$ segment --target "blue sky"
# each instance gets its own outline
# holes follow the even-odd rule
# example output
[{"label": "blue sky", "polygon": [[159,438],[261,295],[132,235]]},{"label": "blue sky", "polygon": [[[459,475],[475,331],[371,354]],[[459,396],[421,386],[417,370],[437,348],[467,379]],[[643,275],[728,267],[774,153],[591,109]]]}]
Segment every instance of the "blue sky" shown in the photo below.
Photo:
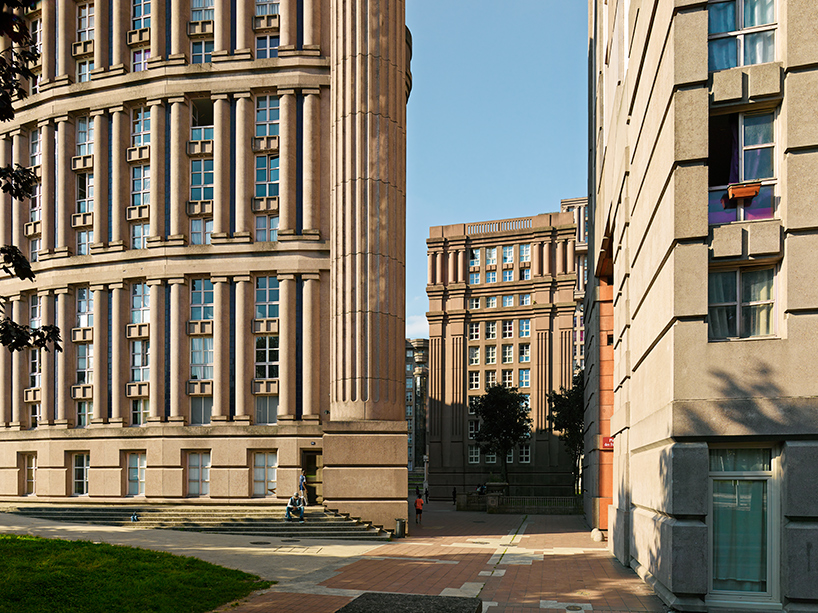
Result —
[{"label": "blue sky", "polygon": [[559,200],[586,194],[587,108],[587,2],[579,0],[406,0],[406,22],[413,35],[413,89],[408,103],[406,295],[406,337],[428,337],[426,283],[426,241],[430,226],[525,216],[559,210]]}]

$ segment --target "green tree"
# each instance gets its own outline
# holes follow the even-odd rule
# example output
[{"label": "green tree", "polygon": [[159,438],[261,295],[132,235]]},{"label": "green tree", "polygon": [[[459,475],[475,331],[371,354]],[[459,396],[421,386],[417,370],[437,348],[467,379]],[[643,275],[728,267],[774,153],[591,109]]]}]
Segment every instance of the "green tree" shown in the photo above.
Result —
[{"label": "green tree", "polygon": [[579,492],[580,468],[581,457],[584,451],[584,375],[582,370],[577,370],[573,377],[572,386],[568,391],[562,386],[559,392],[552,391],[548,394],[551,410],[550,421],[554,430],[559,432],[559,437],[563,442],[572,460],[572,468],[575,485],[575,492]]},{"label": "green tree", "polygon": [[487,388],[485,395],[475,398],[471,403],[476,415],[480,418],[480,426],[474,438],[483,452],[494,453],[502,459],[502,476],[504,481],[508,483],[507,454],[515,445],[529,439],[532,421],[529,416],[528,397],[518,392],[516,388],[506,388],[500,384]]},{"label": "green tree", "polygon": [[[40,56],[33,46],[26,20],[13,12],[34,7],[36,0],[0,0],[0,34],[8,40],[8,47],[0,53],[0,121],[9,121],[15,117],[14,100],[26,98],[27,93],[24,84],[34,77],[28,65]],[[12,351],[17,351],[30,347],[38,347],[48,350],[48,345],[53,344],[56,351],[61,351],[59,329],[51,324],[34,329],[15,322],[4,312],[0,324],[0,343]],[[0,186],[3,192],[18,200],[28,198],[32,195],[37,179],[31,170],[18,164],[0,167]],[[28,261],[16,245],[0,246],[0,267],[6,273],[24,280],[34,281],[34,274]],[[5,303],[0,309],[5,309]]]}]

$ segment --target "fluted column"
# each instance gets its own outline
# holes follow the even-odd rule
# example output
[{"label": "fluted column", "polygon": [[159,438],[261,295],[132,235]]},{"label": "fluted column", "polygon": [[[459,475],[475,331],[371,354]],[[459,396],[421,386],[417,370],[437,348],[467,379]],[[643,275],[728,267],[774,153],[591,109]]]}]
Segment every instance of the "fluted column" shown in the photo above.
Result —
[{"label": "fluted column", "polygon": [[[25,234],[24,224],[29,221],[30,200],[14,200],[4,194],[3,198],[6,203],[3,214],[11,213],[11,222],[10,231],[12,244],[16,245],[28,256],[28,251],[24,248],[28,243]],[[22,133],[19,129],[12,133],[12,153],[13,163],[26,167],[29,167],[29,154],[28,149],[29,139],[28,134]]]},{"label": "fluted column", "polygon": [[253,24],[255,13],[255,4],[254,0],[236,0],[236,52],[243,51],[250,51],[254,50]]},{"label": "fluted column", "polygon": [[[108,242],[108,152],[109,148],[108,137],[108,121],[105,111],[100,111],[92,114],[94,123],[94,183],[95,187],[94,194],[94,216],[93,220],[94,238],[94,243],[103,248]],[[117,156],[113,155],[112,160]]]},{"label": "fluted column", "polygon": [[443,263],[445,256],[445,252],[435,252],[434,256],[435,262],[435,279],[437,284],[445,284],[445,280],[443,276]]},{"label": "fluted column", "polygon": [[230,280],[226,277],[213,277],[214,293],[214,366],[213,395],[213,408],[212,417],[213,421],[226,421],[229,417],[230,383],[230,354],[229,350],[230,328]]},{"label": "fluted column", "polygon": [[[76,249],[72,224],[72,216],[76,211],[76,176],[72,169],[72,159],[76,151],[75,136],[75,127],[72,119],[68,116],[63,116],[57,119],[57,169],[58,175],[57,185],[58,191],[56,202],[58,209],[56,214],[57,224],[56,251],[73,253]],[[44,232],[48,231],[44,223]]]},{"label": "fluted column", "polygon": [[296,148],[297,144],[296,113],[296,97],[293,90],[279,90],[280,110],[279,141],[280,173],[279,196],[279,237],[295,234],[296,226]]},{"label": "fluted column", "polygon": [[230,229],[230,179],[233,173],[230,163],[231,154],[230,145],[230,102],[227,94],[213,95],[214,105],[214,211],[213,233],[214,238],[218,235],[226,238]]},{"label": "fluted column", "polygon": [[[41,134],[42,161],[41,168],[42,172],[41,189],[42,197],[42,237],[41,252],[52,252],[55,246],[54,239],[55,217],[55,160],[54,125],[46,120],[39,123]],[[72,171],[68,170],[67,173],[73,175]],[[62,175],[67,174],[64,169]]]},{"label": "fluted column", "polygon": [[279,8],[280,12],[280,50],[286,50],[295,49],[297,41],[297,0],[281,0]]},{"label": "fluted column", "polygon": [[[12,352],[12,376],[14,388],[12,396],[11,409],[12,413],[10,427],[18,429],[25,425],[21,420],[23,415],[24,402],[23,404],[24,391],[28,386],[28,365],[29,353],[27,350]],[[27,301],[20,295],[10,297],[12,309],[12,317],[14,321],[24,321],[27,307]]]},{"label": "fluted column", "polygon": [[186,146],[190,132],[190,110],[186,96],[180,96],[167,100],[171,104],[170,157],[171,161],[170,184],[170,236],[177,237],[187,236],[188,231],[186,205],[189,195],[190,163],[186,154]]},{"label": "fluted column", "polygon": [[248,338],[248,342],[236,341],[236,412],[234,421],[247,422],[251,420],[251,415],[255,416],[255,407],[251,390],[253,382],[253,338],[251,334],[253,330],[253,277],[248,275],[232,278],[236,285],[236,339]]},{"label": "fluted column", "polygon": [[117,425],[129,424],[129,405],[126,393],[126,384],[130,380],[129,371],[129,362],[126,356],[130,356],[130,348],[126,333],[129,320],[129,286],[122,282],[110,284],[112,305],[111,312],[111,343],[113,360],[111,366],[111,414],[110,423]]},{"label": "fluted column", "polygon": [[[110,146],[111,153],[112,205],[111,224],[112,230],[111,245],[130,246],[127,217],[127,208],[130,204],[130,169],[126,159],[126,151],[130,144],[130,119],[128,110],[122,105],[110,109],[112,120],[112,134]],[[101,237],[96,236],[96,226],[95,228],[95,240],[100,241]],[[107,235],[107,227],[105,227],[105,235]]]},{"label": "fluted column", "polygon": [[307,420],[319,420],[321,416],[320,408],[322,383],[321,376],[320,338],[321,332],[320,305],[320,273],[302,275],[304,283],[303,298],[303,335],[302,344],[303,368],[303,404],[302,419]]},{"label": "fluted column", "polygon": [[[57,0],[58,7],[57,16],[58,20],[57,25],[57,77],[69,76],[73,81],[75,77],[74,70],[74,60],[72,54],[72,43],[76,41],[76,23],[77,17],[75,0]],[[48,1],[42,4],[50,4]]]},{"label": "fluted column", "polygon": [[164,421],[165,409],[165,380],[164,357],[165,334],[164,323],[165,301],[165,287],[160,279],[149,279],[147,283],[149,287],[150,313],[150,354],[151,358],[150,369],[150,379],[149,422],[159,422]]},{"label": "fluted column", "polygon": [[71,387],[75,382],[75,354],[71,342],[71,331],[75,324],[75,296],[73,290],[69,287],[56,289],[57,300],[57,325],[60,329],[65,351],[60,353],[57,363],[57,384],[59,392],[58,400],[55,406],[55,422],[57,426],[68,427],[69,420],[73,421],[73,400],[71,396]]},{"label": "fluted column", "polygon": [[[53,423],[54,419],[55,389],[55,351],[51,350],[47,351],[41,349],[41,408],[43,420],[48,423]],[[55,317],[54,306],[54,295],[49,291],[41,291],[39,295],[41,307],[42,322],[53,322]],[[28,321],[24,314],[24,319],[19,321]],[[62,395],[64,391],[60,390]]]},{"label": "fluted column", "polygon": [[214,5],[214,53],[221,52],[228,52],[230,48],[230,41],[232,17],[231,12],[231,4],[230,0],[215,0]]},{"label": "fluted column", "polygon": [[[166,40],[166,28],[168,27],[166,21],[166,0],[151,0],[151,37],[150,41],[151,55],[150,62],[159,62],[163,60],[167,53],[165,46]],[[179,20],[178,15],[174,14],[173,22]],[[186,23],[188,19],[181,19]]]},{"label": "fluted column", "polygon": [[296,366],[295,359],[296,285],[295,274],[278,274],[280,294],[279,299],[279,397],[278,417],[279,421],[295,419],[296,411],[295,400],[296,388],[295,384]]},{"label": "fluted column", "polygon": [[[252,143],[254,135],[254,122],[255,102],[251,92],[235,93],[237,107],[236,118],[236,169],[249,169],[254,168],[254,157],[252,149]],[[249,172],[235,172],[236,187],[235,202],[236,211],[235,218],[236,219],[234,237],[252,236],[254,225],[253,213],[251,207],[254,191],[254,182],[253,175]],[[304,159],[313,157],[308,154]],[[240,5],[245,0],[239,0]]]},{"label": "fluted column", "polygon": [[161,99],[148,101],[150,108],[151,130],[150,166],[151,172],[150,203],[150,214],[149,218],[151,239],[155,241],[163,241],[165,237],[165,195],[164,191],[165,181],[165,107]]},{"label": "fluted column", "polygon": [[108,291],[106,285],[95,285],[90,288],[94,296],[94,302],[93,349],[94,353],[93,362],[93,414],[92,423],[102,424],[106,422],[108,417],[108,401],[107,397],[108,383],[108,374],[107,369],[108,359]]},{"label": "fluted column", "polygon": [[170,287],[170,341],[171,345],[169,370],[170,374],[170,421],[184,426],[187,413],[186,394],[186,387],[189,377],[190,353],[186,328],[189,315],[189,288],[184,277],[168,279]]},{"label": "fluted column", "polygon": [[56,73],[56,31],[57,27],[56,18],[56,2],[42,2],[42,18],[43,42],[41,56],[42,76],[42,83],[53,81]]},{"label": "fluted column", "polygon": [[112,15],[112,42],[111,46],[112,56],[112,62],[111,69],[115,68],[119,69],[130,68],[130,52],[126,42],[127,33],[131,27],[131,2],[114,2],[111,7]]},{"label": "fluted column", "polygon": [[[304,233],[319,233],[321,225],[321,200],[320,177],[321,169],[320,165],[322,145],[321,141],[320,90],[304,90],[303,163],[303,185],[302,192],[303,214],[303,225]],[[306,4],[304,10],[306,15],[307,9]]]},{"label": "fluted column", "polygon": [[108,70],[109,48],[109,10],[112,10],[110,5],[118,3],[99,2],[95,2],[94,64],[95,68],[95,72],[102,72]]}]

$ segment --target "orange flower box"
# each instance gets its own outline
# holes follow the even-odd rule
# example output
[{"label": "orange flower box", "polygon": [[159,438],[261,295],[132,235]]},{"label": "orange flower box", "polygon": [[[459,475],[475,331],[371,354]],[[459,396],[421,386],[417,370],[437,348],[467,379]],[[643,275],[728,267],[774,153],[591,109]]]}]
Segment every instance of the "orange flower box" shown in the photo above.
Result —
[{"label": "orange flower box", "polygon": [[740,199],[752,198],[759,194],[761,182],[755,182],[753,183],[747,183],[728,185],[728,197],[731,199]]}]

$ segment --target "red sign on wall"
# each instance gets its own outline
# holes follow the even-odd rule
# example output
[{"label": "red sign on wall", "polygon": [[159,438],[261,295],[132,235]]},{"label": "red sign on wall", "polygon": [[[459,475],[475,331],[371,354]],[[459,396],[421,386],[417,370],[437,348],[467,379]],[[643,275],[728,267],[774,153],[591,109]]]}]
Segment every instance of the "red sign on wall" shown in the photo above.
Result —
[{"label": "red sign on wall", "polygon": [[606,437],[602,437],[602,449],[605,450],[613,450],[614,446],[613,437],[608,436]]}]

